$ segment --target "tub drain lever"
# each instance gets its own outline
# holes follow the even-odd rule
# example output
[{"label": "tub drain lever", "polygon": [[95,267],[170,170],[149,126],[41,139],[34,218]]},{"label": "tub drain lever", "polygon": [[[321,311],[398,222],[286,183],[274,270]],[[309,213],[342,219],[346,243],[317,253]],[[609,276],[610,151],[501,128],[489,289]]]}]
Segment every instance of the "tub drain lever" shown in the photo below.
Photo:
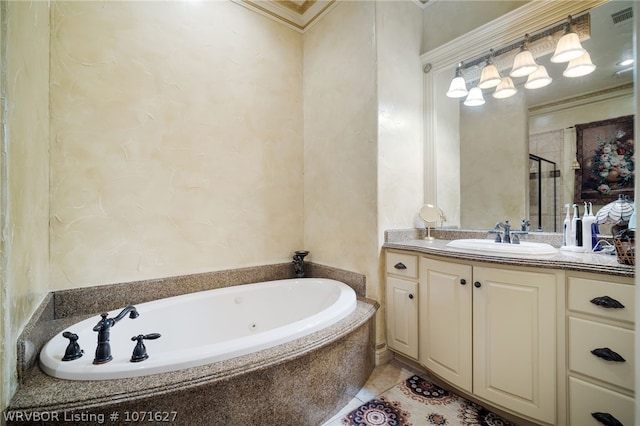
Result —
[{"label": "tub drain lever", "polygon": [[145,335],[140,334],[131,338],[132,341],[137,341],[136,345],[134,348],[133,353],[130,360],[132,362],[140,362],[146,360],[149,356],[146,351],[146,347],[143,342],[145,340],[154,340],[159,338],[162,336],[158,333],[153,333]]}]

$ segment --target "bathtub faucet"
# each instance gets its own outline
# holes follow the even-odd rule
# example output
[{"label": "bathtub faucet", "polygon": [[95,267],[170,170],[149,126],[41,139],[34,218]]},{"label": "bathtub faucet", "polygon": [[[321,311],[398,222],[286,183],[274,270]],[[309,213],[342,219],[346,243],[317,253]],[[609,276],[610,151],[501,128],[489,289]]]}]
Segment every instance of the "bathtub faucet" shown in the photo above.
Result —
[{"label": "bathtub faucet", "polygon": [[108,318],[108,313],[101,313],[101,319],[96,326],[92,330],[98,332],[98,341],[93,364],[101,364],[106,363],[112,360],[111,350],[109,341],[110,337],[110,329],[128,314],[130,318],[134,319],[140,316],[135,307],[130,305],[125,308],[114,318]]},{"label": "bathtub faucet", "polygon": [[310,251],[296,251],[293,257],[292,263],[293,265],[294,271],[296,278],[303,278],[305,275],[304,261],[304,257],[308,255]]}]

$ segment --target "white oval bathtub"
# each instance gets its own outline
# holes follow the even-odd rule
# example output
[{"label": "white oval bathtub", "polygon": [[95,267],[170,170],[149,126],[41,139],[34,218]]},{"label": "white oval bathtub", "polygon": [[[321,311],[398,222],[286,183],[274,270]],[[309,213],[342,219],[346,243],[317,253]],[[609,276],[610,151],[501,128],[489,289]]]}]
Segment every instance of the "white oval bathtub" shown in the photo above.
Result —
[{"label": "white oval bathtub", "polygon": [[[93,361],[97,344],[97,333],[93,329],[100,319],[99,314],[65,329],[79,336],[78,342],[85,354],[76,360],[62,361],[69,340],[60,333],[47,342],[40,353],[40,365],[45,373],[58,378],[74,380],[104,380],[149,375],[203,365],[236,357],[278,345],[312,333],[337,322],[353,312],[356,306],[356,296],[352,288],[341,282],[328,279],[302,278],[234,286],[189,294],[137,304],[138,318],[130,319],[127,315],[110,329],[110,343],[113,360],[104,364],[94,365]],[[149,358],[141,362],[130,362],[135,343],[130,339],[139,334],[161,333],[160,339],[144,341]],[[120,310],[109,312],[109,318],[116,316]]]}]

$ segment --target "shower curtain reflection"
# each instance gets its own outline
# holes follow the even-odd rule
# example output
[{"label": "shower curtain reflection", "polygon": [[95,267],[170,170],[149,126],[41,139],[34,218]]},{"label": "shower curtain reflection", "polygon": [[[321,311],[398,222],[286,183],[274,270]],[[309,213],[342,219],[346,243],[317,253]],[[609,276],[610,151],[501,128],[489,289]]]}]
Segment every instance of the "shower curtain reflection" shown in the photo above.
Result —
[{"label": "shower curtain reflection", "polygon": [[559,171],[556,167],[556,163],[535,155],[529,153],[529,168],[530,172],[529,187],[529,213],[532,230],[551,232],[558,232],[557,225],[557,193],[556,188]]}]

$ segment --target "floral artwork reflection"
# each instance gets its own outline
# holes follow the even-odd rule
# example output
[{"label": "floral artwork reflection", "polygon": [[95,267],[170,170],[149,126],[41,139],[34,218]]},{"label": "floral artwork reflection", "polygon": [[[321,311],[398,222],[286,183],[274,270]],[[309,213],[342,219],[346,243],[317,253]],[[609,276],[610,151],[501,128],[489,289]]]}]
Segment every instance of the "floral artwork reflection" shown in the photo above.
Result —
[{"label": "floral artwork reflection", "polygon": [[576,175],[575,202],[591,201],[595,204],[603,204],[615,200],[621,195],[626,195],[633,199],[634,179],[635,174],[634,153],[633,116],[626,116],[613,119],[584,124],[576,125],[577,143],[577,158],[581,166]]}]

